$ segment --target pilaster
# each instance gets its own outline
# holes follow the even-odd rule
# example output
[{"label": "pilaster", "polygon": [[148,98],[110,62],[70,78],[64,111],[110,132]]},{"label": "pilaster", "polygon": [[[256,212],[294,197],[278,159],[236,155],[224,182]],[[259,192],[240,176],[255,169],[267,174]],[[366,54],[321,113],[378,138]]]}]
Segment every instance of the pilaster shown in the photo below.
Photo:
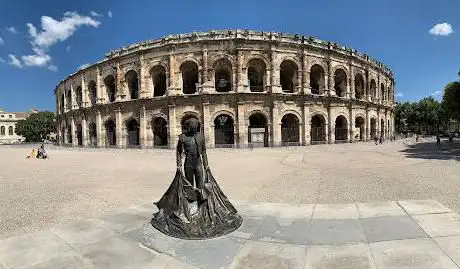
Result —
[{"label": "pilaster", "polygon": [[335,122],[332,116],[332,108],[330,104],[328,104],[328,119],[327,123],[328,127],[327,126],[328,142],[330,144],[334,144],[335,142]]},{"label": "pilaster", "polygon": [[349,118],[349,141],[351,144],[354,140],[354,138],[355,120],[353,116],[353,108],[351,104],[348,106]]},{"label": "pilaster", "polygon": [[146,121],[146,111],[145,106],[142,106],[139,113],[140,117],[139,116],[140,120],[139,133],[140,139],[139,143],[141,148],[145,148],[147,147],[146,128],[147,130]]},{"label": "pilaster", "polygon": [[171,149],[175,148],[176,144],[177,137],[176,136],[176,113],[175,106],[174,104],[170,104],[168,107],[168,140],[169,148],[171,148]]},{"label": "pilaster", "polygon": [[310,109],[310,104],[308,103],[304,103],[303,108],[303,117],[304,125],[303,123],[304,129],[303,135],[304,137],[305,145],[310,145],[311,143],[311,128]]},{"label": "pilaster", "polygon": [[104,104],[105,100],[105,95],[102,94],[102,90],[101,75],[101,70],[99,66],[98,66],[96,70],[96,96],[97,94],[96,101],[97,99],[96,103],[99,104]]},{"label": "pilaster", "polygon": [[277,65],[276,48],[273,44],[270,49],[270,70],[266,70],[271,72],[266,74],[270,76],[271,93],[281,93],[282,91],[279,79],[280,73],[279,69]]},{"label": "pilaster", "polygon": [[82,105],[83,107],[87,107],[91,104],[89,104],[89,100],[88,91],[86,83],[85,78],[82,74],[81,76],[81,80],[82,96]]},{"label": "pilaster", "polygon": [[116,143],[117,147],[121,148],[123,145],[123,139],[124,137],[123,132],[122,115],[121,108],[117,108],[115,111],[116,117]]},{"label": "pilaster", "polygon": [[211,144],[210,134],[211,132],[214,133],[210,126],[211,122],[210,117],[210,107],[209,109],[210,104],[208,101],[204,101],[202,105],[203,130],[203,134],[205,138],[206,144],[206,146],[210,148],[213,147],[214,147],[214,143]]},{"label": "pilaster", "polygon": [[75,92],[72,81],[70,84],[71,100],[71,108],[74,109],[78,109],[78,106],[76,100],[76,96]]},{"label": "pilaster", "polygon": [[[370,137],[370,132],[371,132],[370,128],[371,124],[370,125],[369,109],[370,108],[366,107],[366,113],[365,118],[366,116],[365,129],[365,141],[369,141]],[[376,134],[377,136],[377,131]]]},{"label": "pilaster", "polygon": [[[124,85],[124,77],[121,70],[120,64],[118,61],[116,64],[116,74],[115,78],[116,88],[116,102],[122,102],[126,94],[125,92]],[[118,136],[117,139],[118,141]]]},{"label": "pilaster", "polygon": [[247,73],[244,72],[243,61],[244,60],[243,51],[239,50],[238,49],[237,56],[237,87],[236,91],[239,92],[244,92],[246,91],[247,79]]},{"label": "pilaster", "polygon": [[75,121],[74,117],[72,117],[70,118],[71,122],[71,132],[72,142],[72,146],[77,147],[78,145],[78,141],[76,133],[76,128]]},{"label": "pilaster", "polygon": [[272,115],[272,142],[273,140],[272,146],[280,146],[281,144],[281,121],[279,113],[280,109],[280,102],[276,101],[273,102]]},{"label": "pilaster", "polygon": [[248,145],[248,126],[246,125],[245,114],[245,103],[243,102],[238,102],[237,105],[237,122],[238,130],[237,135],[236,133],[238,139],[237,142],[240,147],[247,147]]},{"label": "pilaster", "polygon": [[85,115],[82,115],[81,125],[82,131],[82,146],[87,146],[88,144],[88,131],[86,117]]},{"label": "pilaster", "polygon": [[101,132],[102,127],[102,123],[101,114],[99,110],[96,113],[96,132],[97,142],[96,142],[99,147],[103,146],[102,131]]},{"label": "pilaster", "polygon": [[327,75],[327,81],[326,79],[328,86],[328,90],[327,95],[330,96],[334,96],[336,95],[334,87],[334,77],[332,73],[332,63],[330,57],[327,62],[327,68],[328,66]]}]

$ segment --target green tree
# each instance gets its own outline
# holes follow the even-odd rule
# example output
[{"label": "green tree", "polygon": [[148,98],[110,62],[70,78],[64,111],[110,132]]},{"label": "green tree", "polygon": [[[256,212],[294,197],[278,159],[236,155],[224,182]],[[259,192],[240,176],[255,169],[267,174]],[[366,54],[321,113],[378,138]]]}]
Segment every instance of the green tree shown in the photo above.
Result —
[{"label": "green tree", "polygon": [[444,88],[443,102],[445,103],[445,107],[450,117],[450,118],[460,120],[460,82],[456,81],[457,82],[452,82],[446,85],[445,90]]},{"label": "green tree", "polygon": [[56,131],[56,123],[55,116],[53,112],[43,111],[45,112],[40,112],[32,114],[27,118],[23,120],[18,121],[16,128],[16,133],[25,137],[27,142],[39,142],[46,138],[49,134]]},{"label": "green tree", "polygon": [[395,126],[397,131],[401,132],[432,133],[439,129],[439,125],[446,122],[445,110],[443,104],[431,97],[426,97],[417,102],[407,102],[396,105],[395,118]]}]

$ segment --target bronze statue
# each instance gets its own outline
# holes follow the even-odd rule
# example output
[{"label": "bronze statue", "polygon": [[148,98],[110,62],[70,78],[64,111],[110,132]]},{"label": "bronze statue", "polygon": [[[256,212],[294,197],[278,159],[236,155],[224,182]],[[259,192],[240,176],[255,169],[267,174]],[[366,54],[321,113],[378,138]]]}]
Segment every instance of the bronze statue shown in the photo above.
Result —
[{"label": "bronze statue", "polygon": [[[159,210],[154,216],[151,223],[154,227],[162,232],[171,236],[186,239],[200,239],[211,238],[227,234],[239,228],[242,223],[242,218],[238,215],[236,210],[219,187],[212,174],[208,165],[205,142],[204,137],[198,132],[199,122],[196,118],[189,118],[184,124],[184,132],[179,136],[176,153],[177,168],[175,178],[166,192],[160,200],[156,204]],[[182,172],[182,154],[185,155],[184,167],[185,177]]]}]

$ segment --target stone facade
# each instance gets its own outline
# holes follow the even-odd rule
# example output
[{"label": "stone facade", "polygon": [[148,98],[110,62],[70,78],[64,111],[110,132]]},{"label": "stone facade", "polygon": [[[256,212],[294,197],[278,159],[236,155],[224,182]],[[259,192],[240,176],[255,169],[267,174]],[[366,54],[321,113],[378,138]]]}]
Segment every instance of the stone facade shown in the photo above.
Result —
[{"label": "stone facade", "polygon": [[0,110],[0,144],[19,143],[25,141],[24,137],[16,134],[16,125],[19,120],[23,120],[27,118],[31,113],[36,113],[35,109],[30,112],[7,112]]},{"label": "stone facade", "polygon": [[296,145],[364,141],[381,136],[388,137],[394,134],[395,82],[392,72],[382,64],[357,51],[311,37],[289,34],[235,30],[172,35],[157,40],[143,42],[106,54],[105,59],[83,69],[61,81],[55,90],[58,125],[58,142],[75,146],[124,147],[128,146],[151,147],[174,147],[184,119],[188,117],[195,117],[199,119],[209,147],[231,147]]}]

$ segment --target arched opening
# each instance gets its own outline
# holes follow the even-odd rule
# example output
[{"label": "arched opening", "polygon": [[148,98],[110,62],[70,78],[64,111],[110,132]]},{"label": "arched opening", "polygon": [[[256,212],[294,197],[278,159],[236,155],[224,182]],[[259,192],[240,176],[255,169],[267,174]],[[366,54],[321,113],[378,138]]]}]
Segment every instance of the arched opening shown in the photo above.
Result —
[{"label": "arched opening", "polygon": [[290,113],[283,116],[281,120],[281,137],[282,145],[285,146],[295,146],[300,145],[299,129],[300,129],[298,117],[295,115]]},{"label": "arched opening", "polygon": [[370,84],[370,94],[372,101],[375,101],[377,98],[377,90],[376,83],[374,79],[371,79]]},{"label": "arched opening", "polygon": [[387,120],[387,126],[386,124],[387,128],[385,137],[388,137],[386,138],[390,137],[391,134],[390,131],[391,133],[390,128],[390,122],[391,121]]},{"label": "arched opening", "polygon": [[386,96],[385,95],[385,87],[383,83],[382,82],[380,86],[381,90],[380,88],[381,92],[381,99],[382,101],[387,100]]},{"label": "arched opening", "polygon": [[235,142],[234,135],[234,122],[232,118],[228,115],[224,114],[221,114],[215,118],[214,121],[215,146],[218,147],[233,147]]},{"label": "arched opening", "polygon": [[198,128],[198,132],[202,133],[201,132],[201,122],[198,116],[195,115],[190,113],[191,114],[187,114],[182,117],[181,122],[181,129],[183,133],[186,132],[185,126],[184,125],[186,120],[191,119],[189,118],[194,118],[198,120],[199,123]]},{"label": "arched opening", "polygon": [[158,117],[157,117],[153,119],[152,126],[154,145],[154,147],[163,147],[168,146],[168,137],[167,122],[164,118]]},{"label": "arched opening", "polygon": [[384,137],[385,133],[385,122],[382,118],[380,124],[381,124],[380,129],[380,136],[383,137]]},{"label": "arched opening", "polygon": [[153,95],[154,97],[159,96],[164,96],[166,93],[167,86],[166,77],[166,71],[164,67],[160,65],[157,65],[152,68],[150,72],[152,80],[153,90]]},{"label": "arched opening", "polygon": [[65,95],[63,94],[61,94],[61,100],[60,105],[61,113],[64,113],[65,109]]},{"label": "arched opening", "polygon": [[358,117],[355,118],[355,127],[354,138],[355,140],[364,141],[365,139],[365,121],[363,117],[358,116]]},{"label": "arched opening", "polygon": [[316,64],[311,67],[310,72],[310,83],[311,93],[314,94],[323,94],[323,90],[325,85],[324,74],[324,70],[320,65]]},{"label": "arched opening", "polygon": [[91,80],[88,85],[89,94],[91,105],[95,105],[97,101],[97,90],[95,81]]},{"label": "arched opening", "polygon": [[364,79],[362,75],[362,74],[359,73],[355,75],[355,98],[360,100],[364,99]]},{"label": "arched opening", "polygon": [[248,141],[251,145],[256,146],[261,146],[268,147],[268,131],[267,120],[263,114],[261,113],[253,113],[249,118],[248,135],[249,133],[248,140]]},{"label": "arched opening", "polygon": [[294,62],[289,60],[286,60],[281,63],[280,68],[280,82],[282,89],[283,92],[290,93],[294,93],[296,89],[297,83],[297,78],[298,68],[297,66]]},{"label": "arched opening", "polygon": [[337,96],[342,97],[346,97],[347,80],[347,76],[345,71],[342,69],[338,69],[335,71],[334,78],[334,89],[336,93]]},{"label": "arched opening", "polygon": [[214,73],[214,78],[215,88],[217,92],[228,92],[232,90],[232,67],[231,62],[227,59],[219,59],[214,65],[215,75]]},{"label": "arched opening", "polygon": [[60,143],[61,145],[66,143],[65,137],[66,138],[65,133],[66,129],[65,126],[61,126],[61,130],[60,137],[58,137],[59,141],[59,145]]},{"label": "arched opening", "polygon": [[140,145],[139,140],[139,131],[140,127],[138,121],[135,119],[131,119],[126,122],[126,124],[128,135],[128,140],[127,142],[128,146],[136,146]]},{"label": "arched opening", "polygon": [[115,102],[116,90],[115,80],[113,76],[111,75],[107,75],[104,80],[104,84],[106,88],[106,92],[108,100],[110,103]]},{"label": "arched opening", "polygon": [[0,129],[0,135],[5,136],[6,134],[6,130],[5,126],[1,126]]},{"label": "arched opening", "polygon": [[370,123],[370,128],[371,130],[370,135],[371,139],[373,139],[377,137],[377,120],[375,118],[371,118]]},{"label": "arched opening", "polygon": [[81,109],[82,105],[82,96],[83,98],[82,89],[80,85],[78,88],[77,86],[76,93],[76,100],[78,107],[80,107]]},{"label": "arched opening", "polygon": [[344,143],[348,142],[348,134],[347,119],[342,115],[340,115],[336,118],[335,123],[335,131],[334,129],[335,137],[335,143]]},{"label": "arched opening", "polygon": [[76,133],[77,143],[79,146],[83,145],[83,140],[82,125],[80,124],[76,124]]},{"label": "arched opening", "polygon": [[9,126],[8,129],[8,135],[10,136],[14,135],[14,133],[13,126]]},{"label": "arched opening", "polygon": [[66,97],[66,103],[67,109],[71,109],[72,107],[72,99],[71,94],[72,94],[70,90],[69,89],[66,93],[65,99]]},{"label": "arched opening", "polygon": [[89,126],[89,145],[96,146],[97,144],[97,137],[96,124],[94,123],[90,123]]},{"label": "arched opening", "polygon": [[248,67],[247,71],[249,87],[251,92],[264,92],[265,90],[266,67],[266,66],[263,60],[257,59],[251,59],[248,63]]},{"label": "arched opening", "polygon": [[323,115],[316,115],[312,117],[311,122],[311,144],[321,144],[326,142],[327,141],[326,136],[326,121]]},{"label": "arched opening", "polygon": [[126,73],[125,77],[130,95],[130,99],[138,99],[139,97],[139,86],[138,75],[136,71],[132,70],[131,70]]},{"label": "arched opening", "polygon": [[72,129],[70,125],[68,125],[67,128],[67,143],[72,144],[73,142],[73,136]]},{"label": "arched opening", "polygon": [[186,61],[180,66],[180,70],[182,74],[182,78],[183,86],[182,84],[184,94],[193,94],[197,92],[199,80],[198,68],[197,64],[191,61]]},{"label": "arched opening", "polygon": [[115,146],[116,144],[116,125],[114,121],[110,119],[105,123],[106,135],[106,144],[109,146]]}]

